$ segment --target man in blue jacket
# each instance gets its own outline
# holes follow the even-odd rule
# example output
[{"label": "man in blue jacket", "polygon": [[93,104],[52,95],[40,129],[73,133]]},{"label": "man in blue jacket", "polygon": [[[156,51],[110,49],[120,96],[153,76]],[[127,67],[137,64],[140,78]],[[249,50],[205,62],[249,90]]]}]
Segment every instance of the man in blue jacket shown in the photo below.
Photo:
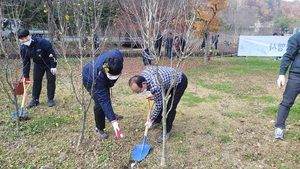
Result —
[{"label": "man in blue jacket", "polygon": [[25,83],[30,83],[29,75],[30,71],[31,59],[32,59],[34,63],[33,72],[33,80],[32,95],[32,99],[28,106],[28,108],[39,105],[39,99],[41,91],[42,86],[42,82],[44,74],[46,73],[47,81],[47,86],[48,106],[51,107],[55,105],[54,99],[56,84],[55,85],[56,79],[57,68],[56,70],[57,63],[56,61],[57,57],[52,47],[52,44],[47,40],[42,38],[36,37],[31,36],[30,32],[26,29],[22,29],[18,31],[18,38],[21,44],[20,49],[20,54],[23,61],[23,74]]},{"label": "man in blue jacket", "polygon": [[300,33],[299,33],[292,35],[289,39],[287,45],[286,53],[284,54],[282,58],[279,72],[279,76],[277,80],[277,84],[279,88],[282,88],[285,84],[285,75],[288,70],[289,70],[288,81],[283,94],[283,98],[279,106],[276,123],[275,124],[275,128],[274,137],[277,139],[283,139],[284,135],[284,131],[286,126],[285,122],[289,114],[290,109],[293,105],[296,99],[300,92],[300,54],[299,50],[300,46]]},{"label": "man in blue jacket", "polygon": [[114,86],[115,83],[118,79],[121,74],[123,67],[123,56],[119,50],[115,49],[101,55],[95,58],[86,65],[84,66],[82,74],[83,80],[83,84],[92,97],[95,103],[94,108],[94,115],[96,126],[95,132],[96,136],[102,139],[108,138],[108,135],[104,132],[105,126],[105,116],[110,121],[114,129],[117,139],[123,138],[123,134],[119,126],[117,121],[119,116],[115,114],[113,110],[110,95],[110,88]]}]

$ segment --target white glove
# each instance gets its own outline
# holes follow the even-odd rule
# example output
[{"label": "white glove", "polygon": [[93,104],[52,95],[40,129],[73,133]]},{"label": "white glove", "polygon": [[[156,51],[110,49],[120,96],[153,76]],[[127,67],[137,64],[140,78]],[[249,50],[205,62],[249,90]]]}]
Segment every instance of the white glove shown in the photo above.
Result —
[{"label": "white glove", "polygon": [[55,68],[51,68],[50,70],[53,75],[56,75],[57,71],[57,69]]},{"label": "white glove", "polygon": [[284,86],[285,82],[285,75],[279,75],[278,79],[277,80],[277,84],[279,88],[283,88],[281,87]]},{"label": "white glove", "polygon": [[149,101],[154,100],[154,95],[150,93],[150,94],[147,95],[146,99],[151,100]]},{"label": "white glove", "polygon": [[152,120],[148,120],[145,124],[146,127],[147,125],[149,129],[152,125],[153,123],[153,121]]},{"label": "white glove", "polygon": [[117,139],[120,139],[124,137],[119,125],[117,121],[118,120],[115,120],[111,122],[115,132]]}]

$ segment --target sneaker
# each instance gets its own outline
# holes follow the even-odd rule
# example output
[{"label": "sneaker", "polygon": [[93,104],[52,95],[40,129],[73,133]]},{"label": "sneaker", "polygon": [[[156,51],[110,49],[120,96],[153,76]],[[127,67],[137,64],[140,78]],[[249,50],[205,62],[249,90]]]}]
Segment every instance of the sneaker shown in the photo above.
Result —
[{"label": "sneaker", "polygon": [[102,130],[100,130],[96,128],[95,131],[95,135],[100,139],[107,139],[108,137],[108,135]]},{"label": "sneaker", "polygon": [[274,133],[274,137],[277,139],[283,139],[284,135],[284,130],[280,128],[276,128]]},{"label": "sneaker", "polygon": [[162,123],[153,122],[150,128],[149,129],[149,130],[158,128],[158,127],[162,125]]},{"label": "sneaker", "polygon": [[27,106],[27,108],[29,108],[39,105],[39,100],[37,99],[32,99],[31,101]]},{"label": "sneaker", "polygon": [[120,120],[124,118],[122,117],[124,116],[115,114],[116,118],[116,120]]},{"label": "sneaker", "polygon": [[[157,142],[161,144],[162,142],[163,144],[163,133],[161,133],[161,134],[157,140]],[[166,141],[168,140],[171,134],[171,132],[168,132],[165,137]]]},{"label": "sneaker", "polygon": [[56,104],[55,103],[53,100],[49,100],[48,102],[48,106],[51,107],[52,107]]}]

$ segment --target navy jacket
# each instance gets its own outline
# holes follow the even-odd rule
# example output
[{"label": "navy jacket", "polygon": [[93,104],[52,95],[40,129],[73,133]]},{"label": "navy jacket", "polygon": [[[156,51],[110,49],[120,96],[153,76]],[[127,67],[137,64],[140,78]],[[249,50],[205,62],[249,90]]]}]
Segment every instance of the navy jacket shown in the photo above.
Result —
[{"label": "navy jacket", "polygon": [[113,110],[110,97],[110,93],[109,89],[114,86],[114,85],[117,80],[111,80],[107,78],[105,71],[102,66],[106,58],[111,57],[116,57],[122,60],[123,63],[123,56],[119,50],[115,49],[96,57],[93,61],[91,61],[86,65],[84,66],[82,74],[84,86],[88,89],[91,89],[94,82],[93,94],[92,92],[91,95],[95,95],[101,107],[109,121],[117,120],[116,119],[115,114]]},{"label": "navy jacket", "polygon": [[42,38],[36,37],[32,37],[32,41],[30,46],[23,45],[23,43],[20,47],[20,54],[23,61],[23,74],[24,78],[29,78],[31,60],[31,57],[36,66],[40,67],[41,69],[45,69],[56,68],[57,63],[56,62],[57,57],[52,47],[52,44],[47,40]]},{"label": "navy jacket", "polygon": [[283,56],[281,62],[279,75],[285,75],[288,70],[289,66],[291,66],[289,70],[290,73],[293,73],[300,74],[300,33],[296,33],[289,38],[287,46],[286,52]]}]

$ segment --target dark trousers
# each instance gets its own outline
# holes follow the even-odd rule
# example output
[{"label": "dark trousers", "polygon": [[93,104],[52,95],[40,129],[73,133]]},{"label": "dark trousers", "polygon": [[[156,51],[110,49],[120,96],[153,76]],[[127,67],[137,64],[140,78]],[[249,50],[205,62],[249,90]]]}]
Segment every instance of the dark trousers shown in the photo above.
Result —
[{"label": "dark trousers", "polygon": [[[186,76],[183,74],[182,73],[182,78],[181,83],[178,84],[176,89],[174,93],[174,89],[171,90],[171,96],[168,102],[167,107],[167,112],[172,104],[171,111],[170,109],[168,116],[167,114],[166,124],[167,122],[166,128],[167,126],[167,132],[170,132],[172,128],[174,119],[175,119],[176,111],[177,106],[180,100],[184,93],[185,89],[186,89],[188,84],[188,80]],[[162,119],[162,112],[160,112],[160,114],[155,120],[156,123],[160,123]],[[173,96],[174,94],[174,98],[172,101]]]},{"label": "dark trousers", "polygon": [[158,47],[158,54],[160,57],[161,51],[161,42]]},{"label": "dark trousers", "polygon": [[157,49],[158,55],[159,57],[161,53],[161,50],[162,42],[156,42],[155,47],[156,51]]},{"label": "dark trousers", "polygon": [[206,43],[204,39],[201,45],[201,49],[203,49],[204,48]]},{"label": "dark trousers", "polygon": [[276,123],[275,122],[275,127],[279,127],[280,128],[285,129],[285,122],[289,114],[290,109],[293,105],[296,98],[300,92],[300,74],[290,74],[289,77],[285,90],[283,94],[283,98],[282,101],[279,106]]},{"label": "dark trousers", "polygon": [[33,80],[32,95],[32,99],[39,99],[42,87],[42,82],[44,74],[46,73],[47,83],[47,94],[48,100],[53,100],[55,95],[55,90],[56,86],[55,81],[56,83],[56,76],[51,73],[50,68],[43,69],[36,65],[34,65],[33,72]]},{"label": "dark trousers", "polygon": [[172,57],[172,46],[167,46],[166,49],[166,55],[170,60]]},{"label": "dark trousers", "polygon": [[93,94],[91,90],[92,86],[88,85],[87,84],[84,80],[83,83],[83,84],[86,89],[92,97],[94,101],[94,106],[93,108],[94,112],[94,116],[96,127],[100,130],[104,130],[105,126],[105,115],[103,110],[102,109],[100,104],[97,99],[95,94]]},{"label": "dark trousers", "polygon": [[216,51],[218,48],[218,42],[215,42],[214,44]]}]

